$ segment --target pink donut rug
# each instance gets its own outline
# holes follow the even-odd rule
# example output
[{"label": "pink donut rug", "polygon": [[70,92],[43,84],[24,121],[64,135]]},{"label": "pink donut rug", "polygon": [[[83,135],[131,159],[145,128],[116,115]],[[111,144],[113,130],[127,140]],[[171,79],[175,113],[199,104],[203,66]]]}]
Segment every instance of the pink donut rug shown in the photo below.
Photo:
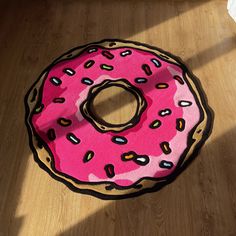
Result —
[{"label": "pink donut rug", "polygon": [[[25,96],[26,115],[25,119],[29,135],[29,142],[35,158],[40,167],[47,171],[52,177],[64,183],[73,191],[93,195],[103,199],[118,199],[136,196],[144,193],[158,190],[175,179],[193,159],[211,132],[213,120],[213,113],[207,104],[207,100],[198,80],[189,70],[181,59],[159,48],[136,42],[114,39],[109,39],[74,48],[62,55],[44,70]],[[123,98],[130,97],[133,105],[133,110],[129,112],[121,107],[114,106],[114,110],[123,109],[118,122],[109,120],[109,116],[103,116],[110,98],[101,99],[114,92],[113,100],[118,94]]]}]

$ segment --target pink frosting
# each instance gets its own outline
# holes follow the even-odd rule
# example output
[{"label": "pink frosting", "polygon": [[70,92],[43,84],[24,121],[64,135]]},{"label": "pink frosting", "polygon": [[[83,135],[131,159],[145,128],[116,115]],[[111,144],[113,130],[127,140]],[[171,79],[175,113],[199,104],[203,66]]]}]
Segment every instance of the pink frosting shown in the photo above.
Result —
[{"label": "pink frosting", "polygon": [[[97,51],[91,52],[85,51],[78,57],[59,62],[51,68],[43,85],[42,96],[42,103],[44,107],[41,113],[32,115],[32,123],[37,133],[47,144],[53,155],[56,170],[81,181],[88,182],[112,181],[121,186],[129,186],[144,177],[165,177],[173,172],[178,162],[181,155],[187,147],[187,141],[188,135],[191,130],[198,122],[200,118],[200,112],[195,100],[186,82],[181,84],[173,78],[176,74],[182,78],[183,74],[182,69],[178,66],[160,59],[153,54],[140,49],[128,48],[107,49],[114,55],[114,59],[108,59],[102,55],[102,48],[96,47]],[[79,106],[87,97],[89,89],[94,85],[101,83],[105,79],[115,80],[124,78],[132,84],[142,91],[147,103],[147,107],[141,116],[140,122],[135,126],[119,133],[108,132],[104,133],[99,132],[84,118],[80,112]],[[133,161],[122,161],[121,155],[132,150],[139,155],[145,155],[149,156],[150,162],[144,166],[139,165]],[[124,145],[119,145],[112,142],[111,139],[115,135],[124,136],[129,142]],[[114,167],[115,175],[113,178],[109,178],[104,170],[104,166],[111,163]],[[67,140],[66,135],[71,132],[82,141],[77,146]],[[56,122],[60,116],[71,120],[72,124],[66,128],[61,126]],[[183,118],[186,122],[184,131],[176,131],[176,119]],[[170,154],[164,154],[160,146],[163,141],[169,142],[171,150]],[[88,149],[94,151],[94,157],[88,162],[84,163],[83,158]],[[173,167],[169,169],[159,167],[159,165],[162,160],[173,162]],[[47,132],[51,128],[55,129],[56,139],[52,141],[48,141]],[[149,124],[158,119],[163,123],[158,129],[150,129]],[[153,74],[148,77],[142,68],[142,64],[148,64]],[[87,77],[95,82],[91,86],[81,83],[82,77]],[[164,109],[170,109],[173,113],[163,117],[159,116],[158,112]],[[59,78],[62,82],[60,86],[53,85],[49,79],[53,77]],[[115,68],[111,71],[101,70],[100,65],[102,64],[112,65]],[[138,84],[133,80],[138,77],[144,77],[148,79],[147,83]],[[192,102],[191,106],[184,107],[180,107],[178,102],[182,100]],[[63,72],[63,68],[72,68],[76,73],[70,76]],[[165,89],[158,89],[154,87],[158,83],[166,83],[170,86]],[[53,98],[61,97],[65,98],[65,103],[53,103]],[[84,64],[89,60],[94,60],[95,62],[93,66],[89,68],[84,68]],[[121,57],[119,53],[129,50],[133,51],[131,55]],[[157,67],[150,59],[157,58],[161,63],[161,67]]]}]

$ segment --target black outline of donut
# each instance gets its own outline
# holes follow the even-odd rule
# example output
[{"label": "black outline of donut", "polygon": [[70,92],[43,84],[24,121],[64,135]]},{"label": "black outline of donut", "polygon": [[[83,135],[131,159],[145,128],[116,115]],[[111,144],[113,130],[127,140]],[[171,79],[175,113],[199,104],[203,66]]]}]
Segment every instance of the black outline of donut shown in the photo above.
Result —
[{"label": "black outline of donut", "polygon": [[[139,196],[145,193],[153,192],[158,190],[174,181],[180,173],[184,171],[192,162],[196,157],[207,139],[210,135],[212,131],[214,120],[214,112],[208,104],[207,98],[201,85],[200,81],[185,64],[182,59],[157,47],[146,44],[133,41],[117,39],[105,39],[98,42],[90,43],[71,49],[56,59],[45,69],[43,71],[27,92],[24,98],[25,110],[26,110],[25,117],[25,122],[29,136],[29,145],[33,153],[34,159],[42,169],[44,169],[50,176],[66,185],[70,189],[75,192],[92,195],[105,200],[113,200],[124,199]],[[50,70],[56,63],[74,58],[72,52],[79,49],[84,49],[74,57],[77,57],[86,50],[93,46],[103,48],[103,47],[99,45],[106,42],[109,43],[110,48],[118,43],[129,43],[137,46],[141,46],[158,51],[163,54],[158,55],[153,52],[147,51],[167,62],[178,66],[182,69],[184,81],[185,81],[194,97],[200,111],[200,120],[191,130],[188,135],[187,142],[187,147],[181,155],[174,171],[166,177],[159,178],[145,177],[140,178],[139,180],[129,187],[125,187],[119,186],[114,183],[109,181],[93,182],[85,182],[86,184],[93,185],[108,184],[105,187],[106,191],[110,184],[110,190],[114,185],[117,190],[136,188],[143,179],[158,181],[152,188],[144,188],[139,191],[121,195],[107,195],[91,189],[79,189],[72,184],[61,177],[55,175],[39,158],[35,147],[33,143],[33,136],[37,140],[39,148],[43,146],[50,156],[53,157],[52,153],[43,140],[39,136],[32,125],[31,120],[34,108],[30,111],[28,104],[29,96],[31,92],[35,87],[43,75],[47,75]],[[206,125],[202,137],[195,145],[192,153],[184,163],[184,160],[189,151],[190,148],[194,142],[192,137],[197,127],[203,120],[203,115],[202,108],[203,106],[206,113]],[[54,164],[54,159],[51,157],[51,167],[56,173],[73,181],[79,184],[83,184],[83,182],[56,170]],[[33,97],[29,101],[34,102],[39,91],[38,101],[41,101],[42,89],[45,81],[43,78],[43,82],[40,85],[39,90],[33,93]],[[199,105],[199,101],[193,89],[186,78],[186,73],[194,84],[202,102],[202,106]],[[167,60],[168,56],[178,62],[179,64]],[[128,48],[126,46],[117,48]],[[159,183],[158,180],[164,180]],[[61,60],[65,55],[66,57]]]},{"label": "black outline of donut", "polygon": [[[90,122],[94,127],[97,131],[103,133],[108,132],[101,129],[95,124],[94,124],[93,118],[94,120],[96,120],[102,125],[109,128],[118,128],[122,126],[126,127],[118,131],[113,130],[114,133],[118,133],[122,131],[124,131],[136,125],[140,121],[140,117],[147,107],[147,103],[143,95],[141,90],[134,86],[128,81],[125,79],[121,78],[121,79],[115,81],[109,80],[107,79],[102,81],[101,83],[90,88],[86,99],[81,103],[80,107],[80,111],[84,118]],[[125,83],[130,87],[126,87],[125,85],[115,83],[115,86],[122,88],[127,91],[131,93],[135,98],[138,102],[140,96],[143,105],[140,109],[140,103],[137,102],[137,105],[136,110],[134,115],[128,122],[120,124],[110,124],[96,116],[91,109],[91,104],[94,99],[99,92],[103,89],[108,88],[114,86],[114,82],[120,81]],[[84,108],[86,106],[87,110],[92,118],[92,119],[85,114]],[[96,89],[95,93],[93,90]],[[102,88],[99,87],[102,85]]]}]

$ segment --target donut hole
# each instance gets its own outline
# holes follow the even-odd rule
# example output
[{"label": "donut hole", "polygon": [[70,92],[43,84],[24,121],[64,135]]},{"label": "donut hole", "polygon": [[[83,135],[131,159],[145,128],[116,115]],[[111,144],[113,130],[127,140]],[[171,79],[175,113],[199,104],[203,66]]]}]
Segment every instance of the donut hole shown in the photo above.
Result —
[{"label": "donut hole", "polygon": [[130,83],[125,79],[122,78],[118,80],[105,80],[101,83],[94,86],[90,89],[87,97],[84,101],[80,106],[80,111],[84,118],[89,122],[99,131],[103,133],[108,131],[115,132],[120,132],[134,126],[139,122],[141,115],[147,107],[146,101],[141,91]]},{"label": "donut hole", "polygon": [[90,104],[90,109],[93,113],[93,116],[102,121],[108,124],[113,125],[122,125],[127,123],[132,120],[136,113],[138,108],[138,101],[135,95],[132,91],[116,85],[112,85],[99,91],[95,96]]}]

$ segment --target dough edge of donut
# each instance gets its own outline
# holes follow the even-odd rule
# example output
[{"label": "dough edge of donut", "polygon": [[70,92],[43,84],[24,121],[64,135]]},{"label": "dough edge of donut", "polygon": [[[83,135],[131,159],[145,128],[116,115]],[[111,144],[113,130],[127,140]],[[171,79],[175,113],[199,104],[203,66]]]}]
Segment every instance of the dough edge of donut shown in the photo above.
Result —
[{"label": "dough edge of donut", "polygon": [[[169,182],[168,176],[164,179],[149,179],[145,177],[137,184],[143,186],[140,188],[134,188],[134,187],[122,189],[113,188],[110,190],[106,190],[105,186],[110,186],[109,183],[99,183],[94,184],[78,183],[69,178],[67,178],[54,170],[51,165],[52,158],[44,146],[41,149],[37,147],[37,140],[29,120],[39,98],[39,91],[47,74],[51,67],[49,66],[41,75],[39,78],[30,89],[25,100],[29,109],[26,119],[29,134],[35,159],[39,165],[51,175],[65,184],[71,189],[77,192],[86,193],[105,199],[116,199],[125,198],[136,194],[154,191],[158,189]],[[131,47],[153,52],[159,56],[167,53],[168,59],[164,58],[164,60],[180,65],[185,65],[180,58],[158,48],[136,42],[121,40],[104,40],[102,41],[89,44],[70,50],[57,59],[52,63],[52,67],[59,62],[66,59],[71,59],[77,56],[86,48],[91,47],[96,45],[108,48]],[[203,138],[205,129],[206,131],[207,124],[209,117],[209,108],[207,101],[203,101],[204,98],[199,94],[196,83],[199,83],[188,68],[184,79],[187,79],[196,96],[201,108],[203,112],[203,119],[197,126],[192,136],[193,142],[189,149],[182,162],[179,168],[181,168],[186,161],[190,159],[192,155],[196,150],[197,145]],[[38,90],[34,102],[29,101],[33,94],[34,89]],[[117,43],[114,45],[110,46],[110,43]],[[46,161],[50,157],[50,162]],[[170,182],[175,179],[176,175]],[[198,133],[199,129],[202,132]],[[69,58],[66,56],[71,55]],[[172,172],[175,173],[176,169]]]}]

